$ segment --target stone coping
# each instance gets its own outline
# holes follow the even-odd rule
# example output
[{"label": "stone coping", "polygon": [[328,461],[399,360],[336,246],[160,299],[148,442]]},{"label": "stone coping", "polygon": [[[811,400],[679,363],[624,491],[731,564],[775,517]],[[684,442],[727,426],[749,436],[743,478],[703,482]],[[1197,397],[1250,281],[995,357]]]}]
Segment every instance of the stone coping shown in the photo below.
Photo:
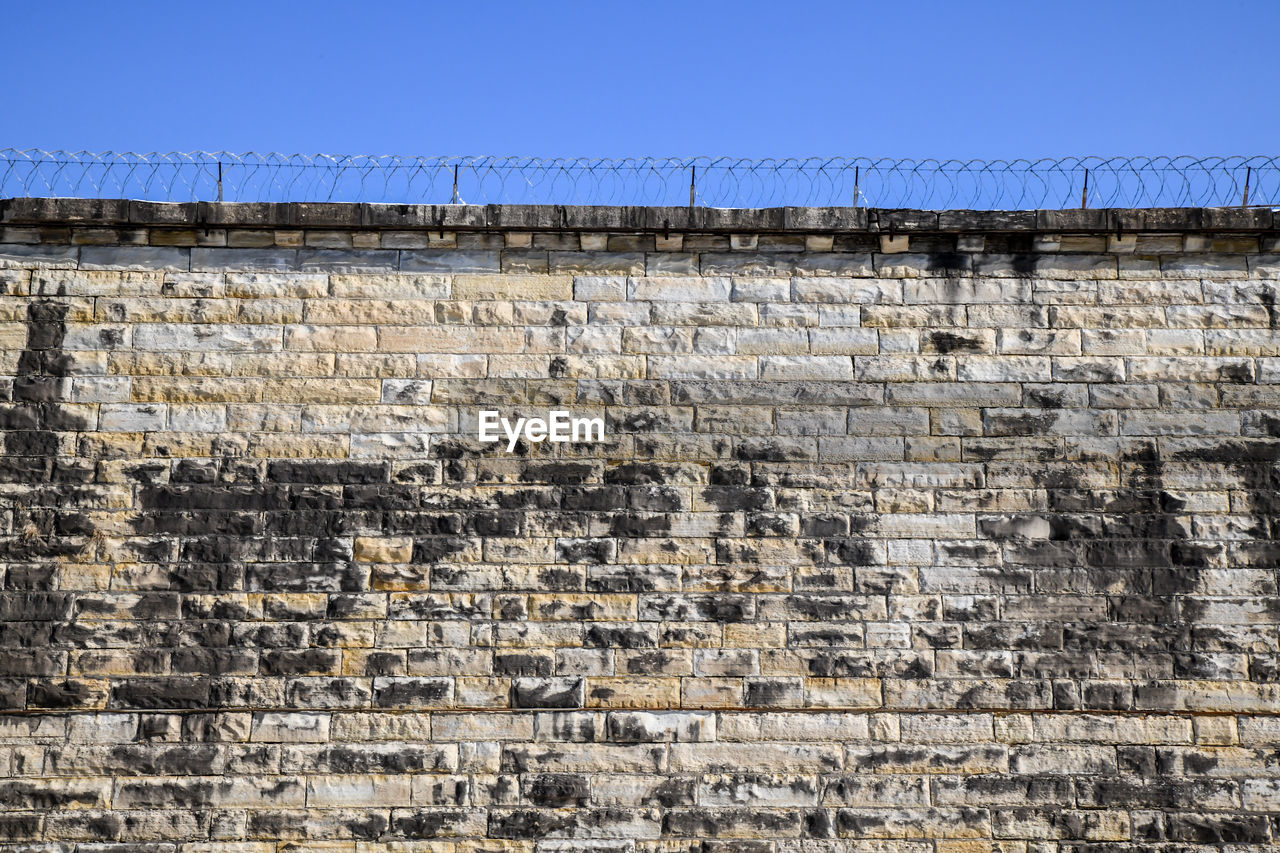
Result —
[{"label": "stone coping", "polygon": [[431,205],[347,203],[249,203],[215,202],[165,203],[117,199],[46,198],[0,198],[0,225],[83,225],[88,226],[282,228],[564,231],[877,233],[1018,233],[1057,232],[1116,234],[1139,232],[1209,232],[1252,233],[1280,231],[1280,210],[1269,207],[948,211],[904,210],[837,207],[787,207],[752,209],[689,207],[517,205]]}]

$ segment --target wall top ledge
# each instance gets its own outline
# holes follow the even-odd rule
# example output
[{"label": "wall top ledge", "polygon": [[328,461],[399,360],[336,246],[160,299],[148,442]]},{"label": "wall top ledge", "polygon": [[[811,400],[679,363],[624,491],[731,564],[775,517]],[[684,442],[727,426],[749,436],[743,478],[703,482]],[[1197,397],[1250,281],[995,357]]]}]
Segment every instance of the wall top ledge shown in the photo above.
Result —
[{"label": "wall top ledge", "polygon": [[685,207],[523,205],[433,205],[350,203],[256,203],[210,202],[170,203],[127,200],[66,198],[0,198],[0,224],[166,227],[269,228],[318,228],[392,230],[436,230],[708,232],[903,233],[1016,233],[1039,232],[1106,233],[1141,232],[1270,232],[1280,228],[1280,218],[1271,207],[1102,209],[1007,211],[956,210],[940,211],[834,207],[787,207],[752,209]]}]

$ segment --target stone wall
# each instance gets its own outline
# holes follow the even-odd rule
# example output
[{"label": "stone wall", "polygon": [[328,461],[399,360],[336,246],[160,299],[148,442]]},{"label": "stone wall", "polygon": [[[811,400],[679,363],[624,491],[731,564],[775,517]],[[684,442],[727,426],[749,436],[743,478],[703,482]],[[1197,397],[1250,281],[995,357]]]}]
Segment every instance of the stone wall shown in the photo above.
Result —
[{"label": "stone wall", "polygon": [[[1271,849],[1280,836],[1280,498],[1279,237],[1268,210],[973,212],[187,205],[18,199],[0,205],[0,318],[5,402],[0,408],[0,849],[7,851],[607,851],[611,853],[1063,853]],[[603,443],[479,443],[478,411],[541,417],[554,408],[608,421]]]}]

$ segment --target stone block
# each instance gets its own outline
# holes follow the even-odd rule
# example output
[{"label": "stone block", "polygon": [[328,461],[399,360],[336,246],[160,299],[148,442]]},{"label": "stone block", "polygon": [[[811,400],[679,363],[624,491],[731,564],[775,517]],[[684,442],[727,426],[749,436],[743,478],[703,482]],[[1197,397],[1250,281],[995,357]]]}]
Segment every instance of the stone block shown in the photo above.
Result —
[{"label": "stone block", "polygon": [[278,743],[321,743],[329,740],[330,715],[322,713],[277,712],[259,712],[254,714],[252,723],[251,740],[259,742]]},{"label": "stone block", "polygon": [[634,277],[627,278],[627,299],[634,301],[665,302],[722,302],[730,300],[730,279],[722,277]]}]

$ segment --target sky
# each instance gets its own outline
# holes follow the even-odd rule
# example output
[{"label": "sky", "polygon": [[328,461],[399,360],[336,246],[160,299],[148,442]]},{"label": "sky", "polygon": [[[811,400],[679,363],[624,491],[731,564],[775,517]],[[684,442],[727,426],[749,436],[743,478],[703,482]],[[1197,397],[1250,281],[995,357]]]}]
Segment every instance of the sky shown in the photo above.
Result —
[{"label": "sky", "polygon": [[6,53],[0,148],[134,151],[197,150],[409,155],[644,156],[995,158],[1154,154],[1273,154],[1280,134],[1280,107],[1271,39],[1280,20],[1277,0],[1001,2],[779,2],[666,2],[376,2],[167,2],[48,0],[5,5]]}]

